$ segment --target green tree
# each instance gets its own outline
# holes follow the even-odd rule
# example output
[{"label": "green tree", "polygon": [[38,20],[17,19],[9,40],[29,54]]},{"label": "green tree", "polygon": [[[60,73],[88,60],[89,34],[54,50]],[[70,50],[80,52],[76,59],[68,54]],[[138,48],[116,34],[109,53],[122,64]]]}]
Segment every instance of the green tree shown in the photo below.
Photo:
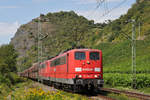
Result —
[{"label": "green tree", "polygon": [[4,45],[0,47],[0,72],[3,74],[9,72],[17,72],[16,63],[17,54],[13,46],[14,45]]}]

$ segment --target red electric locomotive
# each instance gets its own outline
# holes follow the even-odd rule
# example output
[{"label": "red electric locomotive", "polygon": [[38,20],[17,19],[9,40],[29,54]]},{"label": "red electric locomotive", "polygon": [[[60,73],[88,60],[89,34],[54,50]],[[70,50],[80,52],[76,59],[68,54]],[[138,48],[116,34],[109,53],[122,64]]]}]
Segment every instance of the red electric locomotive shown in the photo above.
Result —
[{"label": "red electric locomotive", "polygon": [[[44,62],[39,65],[34,65],[29,69],[28,70],[29,74],[29,78],[37,79],[53,84],[58,87],[63,86],[71,87],[75,90],[80,91],[84,89],[98,89],[98,90],[102,87],[103,87],[104,82],[103,80],[103,76],[102,57],[102,52],[101,50],[93,49],[74,49],[69,51],[68,51],[53,58]],[[26,74],[24,73],[24,75],[28,75]]]}]

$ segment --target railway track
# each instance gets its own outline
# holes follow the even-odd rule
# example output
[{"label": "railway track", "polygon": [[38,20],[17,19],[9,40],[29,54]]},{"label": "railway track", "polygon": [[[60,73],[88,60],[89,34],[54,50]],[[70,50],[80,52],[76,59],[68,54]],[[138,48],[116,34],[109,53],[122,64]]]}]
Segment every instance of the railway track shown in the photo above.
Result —
[{"label": "railway track", "polygon": [[132,97],[142,100],[150,100],[150,95],[139,93],[128,91],[121,90],[109,88],[103,88],[100,90],[113,93],[122,94],[124,94],[130,97]]},{"label": "railway track", "polygon": [[[85,93],[81,94],[83,93],[80,94],[79,92],[79,95],[82,95],[87,97],[93,100],[115,100],[117,99],[112,99],[112,98],[107,96],[108,92],[109,93],[124,94],[130,97],[132,97],[136,98],[140,100],[150,100],[150,95],[140,93],[128,91],[115,89],[113,88],[101,88],[101,92],[100,93],[96,93],[96,94],[92,92],[88,93],[90,92]],[[73,93],[73,91],[65,90],[64,91],[68,92]],[[46,83],[45,85],[47,85],[49,87]]]},{"label": "railway track", "polygon": [[[93,94],[81,94],[79,93],[79,95],[81,95],[84,96],[90,99],[90,100],[116,100],[106,96],[102,94],[95,94],[94,96]],[[78,94],[78,93],[77,93]]]},{"label": "railway track", "polygon": [[109,97],[102,95],[96,95],[98,96],[93,96],[89,97],[90,99],[95,100],[116,100]]},{"label": "railway track", "polygon": [[[91,92],[87,92],[85,93],[76,93],[76,94],[84,96],[90,99],[91,100],[116,100],[111,98],[109,97],[108,97],[104,94],[102,92],[102,94]],[[35,86],[39,86],[43,88],[42,89],[45,91],[53,91],[62,90],[69,93],[74,93],[72,90],[68,89],[63,89],[65,88],[60,89],[53,86],[49,85],[45,83],[40,83],[35,81]]]}]

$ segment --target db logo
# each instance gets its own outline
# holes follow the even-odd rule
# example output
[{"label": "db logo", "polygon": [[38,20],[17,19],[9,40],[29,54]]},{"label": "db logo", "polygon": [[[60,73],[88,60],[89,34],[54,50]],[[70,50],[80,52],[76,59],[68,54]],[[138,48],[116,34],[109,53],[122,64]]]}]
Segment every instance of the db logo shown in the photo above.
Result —
[{"label": "db logo", "polygon": [[86,71],[93,71],[93,68],[84,68],[81,70]]}]

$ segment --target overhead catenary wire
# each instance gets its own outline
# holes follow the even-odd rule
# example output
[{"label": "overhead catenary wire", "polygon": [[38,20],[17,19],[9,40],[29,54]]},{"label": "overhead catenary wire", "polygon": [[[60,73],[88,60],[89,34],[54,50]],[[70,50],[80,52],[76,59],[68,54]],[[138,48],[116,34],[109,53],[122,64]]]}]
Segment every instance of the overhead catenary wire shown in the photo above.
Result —
[{"label": "overhead catenary wire", "polygon": [[97,9],[107,0],[97,0],[97,4],[98,4],[95,9]]},{"label": "overhead catenary wire", "polygon": [[[131,37],[124,33],[121,33],[122,35],[132,41],[132,87],[135,88],[136,88],[136,40],[135,25],[135,20],[130,21],[132,22],[132,37]],[[101,16],[99,17],[103,17],[107,15],[115,9],[119,8],[120,6],[124,4],[127,0],[124,0],[116,6],[109,10],[106,8],[104,8],[105,10],[104,14]],[[139,25],[139,37],[140,35],[140,23]],[[105,4],[104,6],[106,6]],[[109,11],[106,11],[107,10]]]},{"label": "overhead catenary wire", "polygon": [[104,9],[104,13],[103,13],[99,16],[99,20],[100,19],[105,16],[109,14],[113,11],[121,6],[129,0],[124,0],[115,6],[111,8],[110,9],[108,5],[110,1],[108,0],[96,0],[97,2],[97,6],[92,10],[91,10],[87,16],[88,17],[94,16],[95,14],[96,12],[97,14],[98,9],[101,7],[105,8]]},{"label": "overhead catenary wire", "polygon": [[107,15],[114,10],[118,8],[122,5],[127,2],[127,0],[123,0],[123,1],[119,3],[119,4],[107,11],[101,16],[99,17],[103,17]]},{"label": "overhead catenary wire", "polygon": [[99,7],[103,5],[103,3],[107,0],[96,0],[97,2],[97,6],[93,8],[95,9],[91,10],[87,17],[91,17],[90,16],[95,14]]},{"label": "overhead catenary wire", "polygon": [[104,13],[107,13],[109,11],[108,4],[108,0],[105,0],[104,4],[103,2],[104,8]]}]

